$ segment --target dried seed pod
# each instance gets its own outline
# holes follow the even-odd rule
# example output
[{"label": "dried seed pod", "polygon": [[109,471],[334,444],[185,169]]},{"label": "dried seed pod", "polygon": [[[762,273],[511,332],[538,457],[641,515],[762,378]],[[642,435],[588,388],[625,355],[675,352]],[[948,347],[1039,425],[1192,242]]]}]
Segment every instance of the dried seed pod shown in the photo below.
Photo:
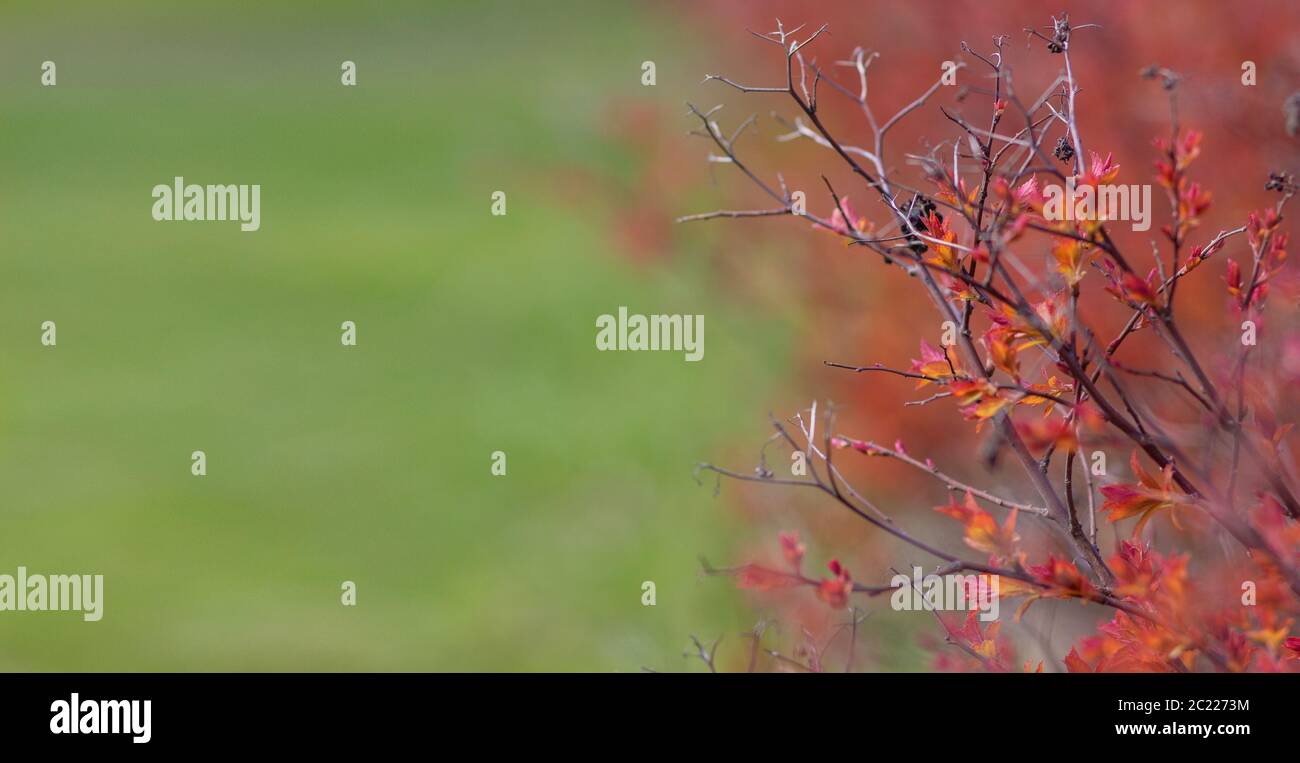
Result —
[{"label": "dried seed pod", "polygon": [[1074,156],[1074,150],[1072,146],[1063,135],[1057,142],[1053,152],[1056,157],[1063,162],[1070,162]]}]

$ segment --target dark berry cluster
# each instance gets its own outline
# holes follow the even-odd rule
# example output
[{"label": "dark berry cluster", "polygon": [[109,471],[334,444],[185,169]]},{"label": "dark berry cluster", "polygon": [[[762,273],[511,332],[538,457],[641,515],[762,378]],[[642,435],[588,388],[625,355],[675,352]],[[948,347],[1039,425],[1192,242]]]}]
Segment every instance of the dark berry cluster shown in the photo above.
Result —
[{"label": "dark berry cluster", "polygon": [[1139,72],[1140,76],[1144,78],[1153,80],[1159,77],[1163,89],[1167,91],[1173,91],[1182,77],[1176,72],[1153,64],[1143,69]]},{"label": "dark berry cluster", "polygon": [[910,231],[914,230],[921,233],[930,233],[926,223],[932,213],[938,221],[942,222],[943,218],[941,214],[937,213],[935,202],[924,196],[918,196],[913,202],[909,216],[910,229],[907,235],[910,249],[917,254],[925,252],[928,248],[924,242]]},{"label": "dark berry cluster", "polygon": [[1063,52],[1068,41],[1071,28],[1067,19],[1063,19],[1055,22],[1055,32],[1052,38],[1048,40],[1047,47],[1050,53],[1055,54],[1059,54]]},{"label": "dark berry cluster", "polygon": [[1294,177],[1284,172],[1271,172],[1265,187],[1266,190],[1273,190],[1286,193],[1295,193],[1298,188],[1294,181]]},{"label": "dark berry cluster", "polygon": [[1054,149],[1054,154],[1061,162],[1070,162],[1074,156],[1074,149],[1066,137],[1062,136],[1058,140]]}]

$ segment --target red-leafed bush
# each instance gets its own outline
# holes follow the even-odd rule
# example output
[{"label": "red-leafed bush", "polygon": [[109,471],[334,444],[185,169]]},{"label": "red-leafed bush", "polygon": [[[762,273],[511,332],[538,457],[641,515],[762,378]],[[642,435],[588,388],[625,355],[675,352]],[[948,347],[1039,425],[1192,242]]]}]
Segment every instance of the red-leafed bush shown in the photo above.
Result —
[{"label": "red-leafed bush", "polygon": [[[999,472],[983,487],[896,443],[889,447],[838,430],[833,406],[822,404],[774,421],[773,443],[791,454],[788,476],[763,463],[751,473],[703,463],[720,477],[819,493],[927,562],[929,574],[958,578],[968,601],[1015,601],[1015,607],[936,613],[936,668],[1040,671],[1044,664],[1022,664],[1001,623],[1020,620],[1030,606],[1082,605],[1096,612],[1091,632],[1066,653],[1049,656],[1068,671],[1297,670],[1300,638],[1292,635],[1300,600],[1300,508],[1289,421],[1300,337],[1282,213],[1298,186],[1284,170],[1220,192],[1258,200],[1245,220],[1211,220],[1218,201],[1195,177],[1203,134],[1180,120],[1178,98],[1187,85],[1175,71],[1151,65],[1133,81],[1168,106],[1168,130],[1153,138],[1153,176],[1088,143],[1089,120],[1122,120],[1124,115],[1076,112],[1076,63],[1102,29],[1061,17],[1024,31],[1035,47],[1013,66],[1006,37],[996,37],[987,49],[965,46],[925,89],[895,113],[876,113],[870,90],[879,62],[862,48],[821,62],[815,54],[828,28],[784,28],[759,36],[771,57],[756,79],[710,75],[708,79],[782,110],[783,140],[810,143],[824,160],[815,187],[799,188],[751,160],[737,145],[753,121],[723,125],[718,111],[690,108],[714,161],[731,168],[764,199],[762,206],[689,215],[681,220],[791,218],[910,278],[916,295],[936,310],[932,325],[880,321],[881,330],[908,332],[919,356],[908,365],[827,363],[861,376],[914,380],[920,397],[897,405],[950,408],[951,427],[920,439],[950,455],[963,443],[972,464],[1009,460],[1020,465],[1016,479]],[[848,622],[823,640],[805,625],[803,642],[789,655],[767,646],[756,632],[749,664],[821,670],[838,635],[843,665],[853,668],[861,598],[907,602],[919,586],[884,562],[872,570],[831,561],[828,576],[804,574],[805,547],[795,534],[781,535],[782,562],[715,570],[764,595],[810,594],[823,607],[853,610]],[[850,458],[891,459],[956,494],[936,510],[951,522],[951,539],[917,530],[846,477]],[[891,151],[890,134],[902,121],[928,120],[931,130],[923,151]],[[967,79],[955,110],[932,102],[960,68]],[[1047,69],[1049,86],[1028,93],[1020,67]],[[1184,284],[1221,278],[1210,299],[1202,286],[1178,301]]]}]

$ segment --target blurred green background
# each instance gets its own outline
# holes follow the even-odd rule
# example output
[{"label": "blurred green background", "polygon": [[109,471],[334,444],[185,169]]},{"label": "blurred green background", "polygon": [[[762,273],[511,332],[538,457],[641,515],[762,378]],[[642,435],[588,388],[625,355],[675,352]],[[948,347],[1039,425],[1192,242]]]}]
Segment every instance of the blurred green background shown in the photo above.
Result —
[{"label": "blurred green background", "polygon": [[[692,632],[708,638],[746,626],[741,601],[725,581],[700,581],[696,555],[726,556],[739,520],[690,476],[693,464],[732,444],[762,439],[762,413],[791,350],[784,323],[758,318],[712,282],[690,250],[675,252],[672,268],[636,264],[619,251],[599,188],[557,194],[559,177],[630,182],[643,159],[604,129],[608,100],[630,98],[663,112],[674,141],[687,129],[681,100],[700,80],[684,32],[646,3],[63,3],[7,2],[0,27],[0,354],[0,570],[105,575],[104,620],[91,624],[70,613],[0,613],[0,670],[697,670],[680,656]],[[622,304],[637,312],[706,314],[706,359],[686,364],[678,353],[597,353],[594,319]],[[262,230],[243,234],[233,222],[154,223],[149,189],[178,175],[197,183],[261,183]],[[640,63],[658,60],[659,87],[642,88]],[[207,451],[208,477],[190,476],[190,451]],[[357,61],[358,87],[339,84],[341,61]],[[340,346],[341,321],[357,322],[359,346]],[[57,62],[57,87],[39,86],[41,61]],[[508,192],[508,216],[488,214],[493,190]],[[57,321],[58,347],[41,347],[40,324]],[[491,451],[508,453],[508,476],[490,475]],[[340,605],[341,581],[357,582],[358,606]],[[657,607],[641,606],[643,580],[658,584]]]}]

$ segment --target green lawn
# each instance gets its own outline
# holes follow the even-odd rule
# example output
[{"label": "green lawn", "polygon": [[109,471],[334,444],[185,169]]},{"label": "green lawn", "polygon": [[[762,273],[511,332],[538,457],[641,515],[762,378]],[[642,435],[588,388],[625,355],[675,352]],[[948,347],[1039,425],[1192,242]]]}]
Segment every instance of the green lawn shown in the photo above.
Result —
[{"label": "green lawn", "polygon": [[[556,198],[550,179],[573,168],[619,177],[635,162],[600,127],[602,92],[651,98],[676,117],[681,100],[639,89],[639,62],[676,36],[665,20],[621,4],[465,6],[220,3],[201,11],[165,3],[10,4],[0,36],[0,492],[0,572],[103,573],[106,614],[97,624],[71,614],[0,612],[0,670],[680,670],[688,634],[715,635],[744,625],[739,599],[722,581],[699,581],[696,554],[725,555],[733,546],[724,502],[690,480],[693,462],[755,435],[788,353],[789,333],[693,276],[692,251],[676,252],[676,267],[635,267],[615,248],[605,207],[578,207]],[[706,360],[687,364],[678,353],[597,353],[594,318],[623,304],[641,312],[706,314]],[[261,183],[262,230],[241,234],[236,223],[154,223],[149,189],[179,174],[196,183]],[[509,193],[509,215],[491,217],[488,196],[497,188]],[[58,87],[38,86],[40,61],[56,60]],[[338,84],[341,60],[358,62],[358,88]],[[341,347],[339,323],[357,321],[359,346]],[[208,477],[190,476],[190,451],[207,452]],[[57,321],[58,347],[41,347],[40,324]],[[340,605],[341,581],[357,581],[358,606]],[[508,452],[508,475],[489,474],[491,451]],[[658,606],[641,606],[641,581],[657,581]]]}]

